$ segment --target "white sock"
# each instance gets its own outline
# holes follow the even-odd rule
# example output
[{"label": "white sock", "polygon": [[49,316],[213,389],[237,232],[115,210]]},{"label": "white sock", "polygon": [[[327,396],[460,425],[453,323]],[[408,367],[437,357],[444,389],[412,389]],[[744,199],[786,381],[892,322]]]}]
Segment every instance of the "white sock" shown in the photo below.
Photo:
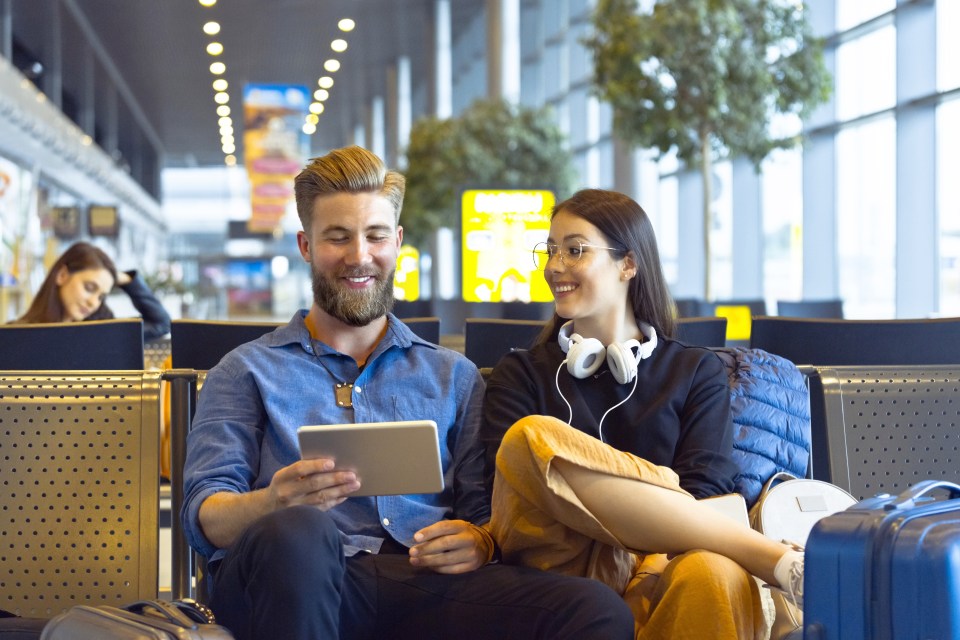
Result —
[{"label": "white sock", "polygon": [[798,562],[802,564],[804,559],[804,555],[802,551],[791,550],[784,553],[778,561],[773,572],[779,586],[782,588],[789,583],[790,570],[794,563]]}]

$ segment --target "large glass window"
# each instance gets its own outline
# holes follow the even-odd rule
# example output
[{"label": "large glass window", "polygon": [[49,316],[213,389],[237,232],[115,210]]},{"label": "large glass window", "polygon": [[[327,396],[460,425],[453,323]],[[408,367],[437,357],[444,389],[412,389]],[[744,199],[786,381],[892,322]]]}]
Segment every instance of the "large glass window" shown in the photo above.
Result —
[{"label": "large glass window", "polygon": [[[894,9],[896,4],[896,0],[837,0],[836,5],[837,27],[838,31],[844,31]],[[956,0],[946,0],[951,3]]]},{"label": "large glass window", "polygon": [[893,117],[887,117],[858,126],[848,127],[839,132],[837,138],[837,236],[839,286],[846,316],[853,318],[890,318],[895,316],[896,198],[895,180],[896,124]]},{"label": "large glass window", "polygon": [[960,173],[960,147],[946,142],[960,140],[960,99],[955,99],[940,105],[937,116],[938,140],[945,143],[938,145],[938,193],[940,273],[940,314],[948,316],[960,316],[960,183],[956,178]]},{"label": "large glass window", "polygon": [[677,284],[679,277],[679,184],[678,177],[674,174],[660,179],[659,186],[657,214],[653,221],[665,277],[670,286]]},{"label": "large glass window", "polygon": [[712,191],[710,239],[711,262],[710,275],[710,299],[720,300],[733,298],[733,264],[732,260],[733,242],[733,178],[732,163],[728,161],[713,164],[712,170]]},{"label": "large glass window", "polygon": [[937,85],[940,92],[960,87],[960,65],[956,63],[960,58],[960,40],[956,37],[960,29],[960,2],[956,0],[937,0],[936,14],[937,30]]},{"label": "large glass window", "polygon": [[761,180],[764,253],[764,296],[771,310],[776,300],[799,300],[802,296],[803,247],[802,236],[803,205],[802,188],[802,151],[798,148],[790,150],[779,150],[772,153],[763,163]]},{"label": "large glass window", "polygon": [[896,51],[895,30],[893,26],[887,26],[839,46],[837,50],[836,93],[838,119],[842,121],[893,107],[896,99]]}]

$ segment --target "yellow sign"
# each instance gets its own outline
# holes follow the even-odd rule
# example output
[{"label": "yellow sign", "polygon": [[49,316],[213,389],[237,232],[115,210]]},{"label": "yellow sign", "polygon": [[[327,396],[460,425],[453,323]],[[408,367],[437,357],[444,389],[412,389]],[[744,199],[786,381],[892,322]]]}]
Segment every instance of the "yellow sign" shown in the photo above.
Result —
[{"label": "yellow sign", "polygon": [[470,302],[547,302],[553,299],[542,273],[534,264],[532,250],[535,244],[546,240],[549,232],[550,214],[555,203],[555,194],[546,190],[467,190],[462,195],[462,288],[464,300]]},{"label": "yellow sign", "polygon": [[420,293],[419,281],[420,277],[419,264],[420,253],[414,246],[404,245],[400,247],[394,281],[394,296],[396,300],[413,301],[419,299]]},{"label": "yellow sign", "polygon": [[751,329],[751,310],[749,306],[743,305],[729,305],[731,306],[718,305],[715,309],[714,314],[719,317],[727,317],[727,328],[726,339],[729,341],[744,341],[749,340]]}]

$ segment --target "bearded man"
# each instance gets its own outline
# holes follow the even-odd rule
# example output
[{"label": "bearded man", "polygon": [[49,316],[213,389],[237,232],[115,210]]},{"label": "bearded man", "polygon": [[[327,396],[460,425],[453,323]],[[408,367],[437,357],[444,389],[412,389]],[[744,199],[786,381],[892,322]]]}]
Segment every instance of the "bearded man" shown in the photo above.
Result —
[{"label": "bearded man", "polygon": [[[398,223],[406,184],[401,174],[388,170],[377,156],[359,147],[347,147],[313,160],[295,179],[297,207],[303,230],[296,235],[300,253],[311,269],[314,299],[310,309],[299,310],[288,324],[229,353],[207,374],[188,441],[181,517],[189,544],[208,558],[209,606],[238,640],[302,640],[380,638],[534,639],[633,638],[633,616],[616,593],[600,582],[499,564],[496,545],[485,527],[491,510],[483,479],[484,451],[477,437],[484,384],[476,367],[460,354],[420,339],[392,314],[394,271],[404,232]],[[439,494],[351,497],[363,483],[354,472],[337,468],[333,459],[300,459],[296,430],[303,425],[424,419],[437,422],[445,487]]]}]

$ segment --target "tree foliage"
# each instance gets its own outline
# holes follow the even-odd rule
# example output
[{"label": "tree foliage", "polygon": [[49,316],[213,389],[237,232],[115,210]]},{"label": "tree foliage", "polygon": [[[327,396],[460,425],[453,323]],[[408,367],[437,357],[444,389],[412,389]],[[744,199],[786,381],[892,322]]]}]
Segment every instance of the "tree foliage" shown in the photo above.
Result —
[{"label": "tree foliage", "polygon": [[568,194],[572,182],[571,155],[565,145],[565,137],[555,125],[547,109],[532,109],[514,105],[502,100],[481,100],[473,103],[458,117],[447,119],[428,117],[417,121],[412,128],[407,152],[407,190],[401,219],[405,240],[415,245],[426,239],[439,227],[457,227],[460,213],[460,193],[465,188],[495,188],[552,189],[560,199]]},{"label": "tree foliage", "polygon": [[829,98],[832,80],[824,65],[822,42],[812,35],[803,3],[796,0],[658,0],[650,11],[640,11],[636,0],[599,0],[592,18],[594,31],[583,43],[593,53],[595,91],[613,107],[615,132],[627,142],[666,153],[673,151],[687,166],[700,168],[704,189],[705,295],[709,296],[709,216],[711,163],[719,158],[745,156],[757,167],[774,148],[788,148],[800,142],[799,136],[780,138],[771,133],[771,121],[778,113],[804,118],[815,106]]},{"label": "tree foliage", "polygon": [[812,35],[803,4],[794,0],[659,0],[648,14],[640,12],[636,0],[599,0],[593,18],[594,32],[585,42],[594,59],[594,83],[599,95],[613,107],[617,132],[633,143],[665,153],[675,149],[680,160],[696,166],[705,147],[713,159],[728,156],[746,156],[758,165],[774,148],[793,146],[799,139],[772,137],[769,124],[774,114],[792,114],[802,118],[830,95],[831,79],[823,63],[822,42]]}]

